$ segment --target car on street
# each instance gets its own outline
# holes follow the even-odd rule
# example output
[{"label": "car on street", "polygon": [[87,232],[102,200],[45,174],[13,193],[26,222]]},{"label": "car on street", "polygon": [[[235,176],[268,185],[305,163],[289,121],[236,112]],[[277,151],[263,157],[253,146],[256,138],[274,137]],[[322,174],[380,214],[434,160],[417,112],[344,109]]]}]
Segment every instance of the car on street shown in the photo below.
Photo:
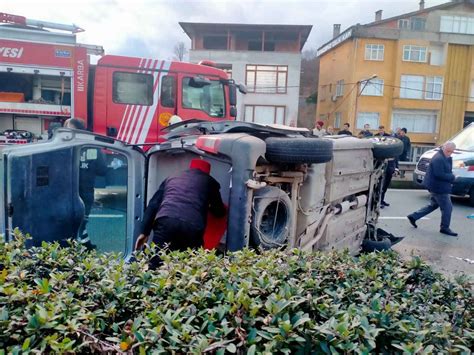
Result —
[{"label": "car on street", "polygon": [[[474,206],[474,123],[473,122],[449,140],[456,144],[456,149],[452,156],[453,162],[453,173],[456,177],[453,186],[452,194],[458,196],[468,197],[470,205]],[[423,186],[423,181],[432,157],[434,156],[439,149],[438,147],[424,153],[419,160],[414,171],[413,178],[415,182],[418,186]]]},{"label": "car on street", "polygon": [[[140,147],[88,132],[59,128],[51,140],[42,143],[4,147],[0,152],[2,170],[0,177],[4,193],[0,195],[0,232],[10,239],[16,227],[32,236],[31,245],[38,245],[43,241],[63,240],[74,237],[85,215],[83,202],[78,193],[80,165],[87,164],[102,155],[106,156],[107,172],[96,178],[95,200],[88,219],[87,229],[91,241],[102,251],[118,251],[130,257],[147,202],[165,179],[187,168],[191,160],[199,156],[211,163],[211,175],[220,183],[223,200],[228,206],[227,226],[215,245],[222,250],[235,251],[247,247],[262,249],[292,247],[308,250],[348,249],[353,255],[359,253],[364,243],[380,243],[380,248],[390,247],[390,241],[378,234],[376,226],[380,210],[380,192],[387,159],[400,155],[403,145],[399,140],[390,137],[363,139],[345,136],[313,137],[308,130],[281,126],[272,126],[233,121],[211,122],[192,120],[175,124],[166,129],[166,141],[155,145],[145,153]],[[214,228],[212,220],[207,228]]]}]

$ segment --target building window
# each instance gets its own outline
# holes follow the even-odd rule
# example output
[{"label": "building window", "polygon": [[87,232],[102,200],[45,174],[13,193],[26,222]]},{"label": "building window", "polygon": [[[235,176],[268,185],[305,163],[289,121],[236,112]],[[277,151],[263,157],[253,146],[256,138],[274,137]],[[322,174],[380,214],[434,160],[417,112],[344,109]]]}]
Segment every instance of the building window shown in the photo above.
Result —
[{"label": "building window", "polygon": [[422,62],[426,62],[426,57],[427,49],[426,47],[410,45],[405,45],[403,48],[403,61]]},{"label": "building window", "polygon": [[405,75],[401,75],[401,79],[400,98],[417,99],[423,99],[424,83],[424,76]]},{"label": "building window", "polygon": [[336,86],[336,97],[339,97],[344,95],[344,80],[338,80]]},{"label": "building window", "polygon": [[398,20],[398,28],[401,29],[409,29],[410,27],[410,21],[407,19],[402,19]]},{"label": "building window", "polygon": [[217,35],[208,35],[203,37],[203,47],[204,49],[217,50],[227,50],[227,40],[228,40],[227,36]]},{"label": "building window", "polygon": [[444,47],[441,45],[430,45],[429,50],[429,61],[430,65],[434,65],[439,66],[444,64]]},{"label": "building window", "polygon": [[336,112],[335,115],[335,119],[334,128],[340,128],[341,126],[342,117],[342,113],[340,112]]},{"label": "building window", "polygon": [[426,20],[423,18],[417,17],[413,17],[415,18],[411,18],[411,30],[417,31],[421,31],[425,30],[425,26]]},{"label": "building window", "polygon": [[452,16],[441,16],[440,27],[440,32],[451,33],[474,34],[474,17]]},{"label": "building window", "polygon": [[141,74],[126,72],[113,72],[113,83],[112,87],[113,97],[113,102],[121,104],[144,105],[149,106],[153,104],[153,75],[149,74]]},{"label": "building window", "polygon": [[370,81],[366,82],[362,82],[360,87],[361,91],[361,95],[368,96],[383,96],[384,84],[384,80],[382,79],[371,79]]},{"label": "building window", "polygon": [[263,93],[274,93],[283,94],[287,92],[288,66],[254,65],[246,65],[246,83],[248,92]]},{"label": "building window", "polygon": [[369,124],[371,128],[372,127],[375,128],[379,126],[380,118],[380,114],[377,112],[359,112],[357,115],[356,129],[363,129],[365,124]]},{"label": "building window", "polygon": [[245,105],[244,117],[244,121],[248,122],[252,122],[262,124],[285,124],[285,114],[286,106],[275,106],[267,105],[269,106],[249,105]]},{"label": "building window", "polygon": [[384,59],[384,45],[378,44],[367,44],[365,48],[365,60],[383,61]]},{"label": "building window", "polygon": [[436,130],[437,112],[433,111],[413,110],[395,110],[392,115],[392,128],[397,127],[403,127],[407,128],[408,132],[419,133],[435,133]]},{"label": "building window", "polygon": [[428,76],[430,77],[426,77],[426,84],[425,99],[430,100],[441,100],[442,98],[443,84],[443,77],[433,76]]}]

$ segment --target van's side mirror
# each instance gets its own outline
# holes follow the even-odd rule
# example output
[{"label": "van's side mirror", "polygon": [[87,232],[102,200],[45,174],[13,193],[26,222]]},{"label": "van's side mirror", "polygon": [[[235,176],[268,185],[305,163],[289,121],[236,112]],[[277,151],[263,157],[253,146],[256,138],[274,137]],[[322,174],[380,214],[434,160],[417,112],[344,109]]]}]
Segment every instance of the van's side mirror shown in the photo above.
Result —
[{"label": "van's side mirror", "polygon": [[209,79],[199,76],[194,76],[196,77],[192,77],[189,82],[189,86],[195,88],[201,88],[208,85],[211,85],[211,81]]},{"label": "van's side mirror", "polygon": [[234,84],[230,84],[229,87],[229,104],[230,106],[234,106],[238,103],[237,102],[236,85]]}]

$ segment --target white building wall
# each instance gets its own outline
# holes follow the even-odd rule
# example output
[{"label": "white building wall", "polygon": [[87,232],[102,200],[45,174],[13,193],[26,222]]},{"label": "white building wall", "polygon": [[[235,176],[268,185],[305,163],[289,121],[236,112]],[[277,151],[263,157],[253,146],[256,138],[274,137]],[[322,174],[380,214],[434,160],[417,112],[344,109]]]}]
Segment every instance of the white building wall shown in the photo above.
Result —
[{"label": "white building wall", "polygon": [[296,125],[297,121],[300,79],[301,57],[301,53],[277,52],[237,51],[199,50],[190,50],[190,62],[196,63],[202,60],[210,60],[220,64],[232,64],[232,77],[236,82],[245,84],[246,72],[246,64],[275,65],[288,65],[287,90],[287,94],[273,94],[249,93],[245,95],[238,94],[238,113],[237,120],[243,120],[244,117],[245,105],[264,105],[285,106],[285,125]]}]

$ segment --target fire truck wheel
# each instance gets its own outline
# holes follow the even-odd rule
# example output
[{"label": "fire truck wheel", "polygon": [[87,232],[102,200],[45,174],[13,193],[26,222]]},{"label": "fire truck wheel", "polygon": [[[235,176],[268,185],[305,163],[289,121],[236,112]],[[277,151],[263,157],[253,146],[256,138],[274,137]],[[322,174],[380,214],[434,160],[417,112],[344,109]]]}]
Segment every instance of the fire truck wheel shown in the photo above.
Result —
[{"label": "fire truck wheel", "polygon": [[253,247],[266,249],[281,248],[285,246],[290,233],[292,224],[295,217],[292,214],[291,201],[288,195],[282,190],[273,186],[268,186],[255,191],[252,208],[253,214],[250,233],[250,242]]},{"label": "fire truck wheel", "polygon": [[266,144],[266,159],[271,162],[296,164],[303,163],[312,163],[316,164],[321,163],[325,163],[331,160],[333,155],[333,141],[319,138],[290,138],[270,137],[265,140]]},{"label": "fire truck wheel", "polygon": [[373,150],[372,148],[374,158],[379,159],[385,159],[398,157],[403,151],[403,143],[396,138],[392,137],[372,137],[371,139],[373,143]]},{"label": "fire truck wheel", "polygon": [[365,252],[369,252],[380,251],[390,250],[392,245],[390,239],[386,237],[382,237],[379,241],[371,240],[367,239],[363,240],[362,246],[362,250]]}]

